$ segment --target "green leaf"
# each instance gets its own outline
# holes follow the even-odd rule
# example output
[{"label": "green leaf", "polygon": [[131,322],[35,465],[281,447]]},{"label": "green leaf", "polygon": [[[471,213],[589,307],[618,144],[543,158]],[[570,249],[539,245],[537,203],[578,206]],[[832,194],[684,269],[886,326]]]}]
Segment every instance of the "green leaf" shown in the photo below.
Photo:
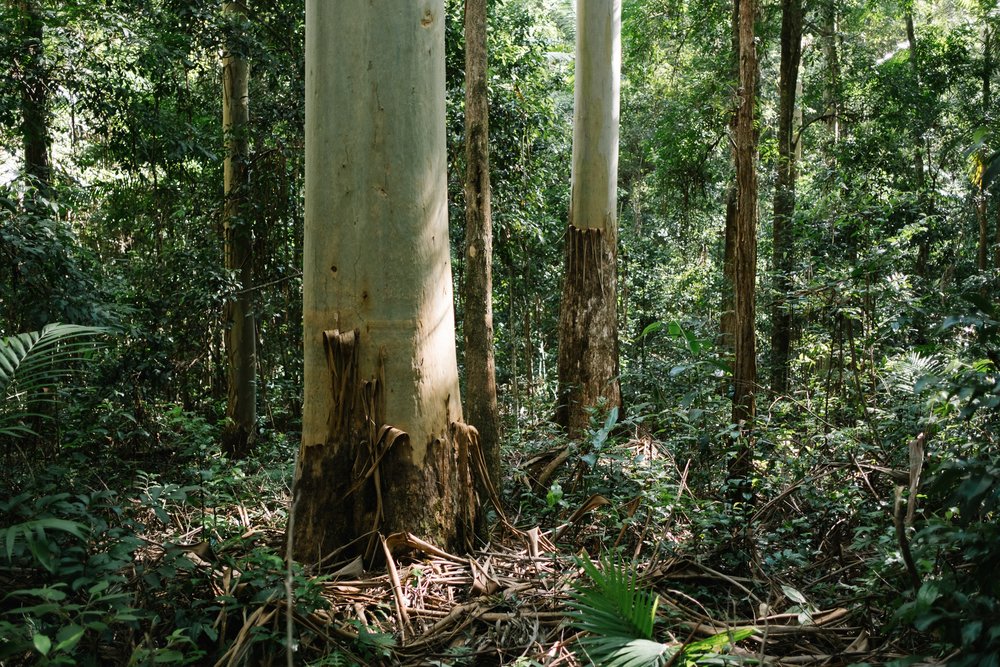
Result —
[{"label": "green leaf", "polygon": [[35,634],[32,639],[34,647],[43,655],[48,655],[52,645],[51,639],[42,634]]},{"label": "green leaf", "polygon": [[43,600],[57,602],[62,601],[66,599],[66,593],[54,587],[43,587],[45,588],[22,589],[10,593],[8,597],[14,596],[19,598],[30,597],[36,597]]},{"label": "green leaf", "polygon": [[962,642],[963,646],[970,646],[978,640],[982,633],[983,625],[983,621],[971,621],[964,625],[961,632],[962,636]]},{"label": "green leaf", "polygon": [[85,634],[85,628],[75,624],[71,624],[61,628],[57,634],[57,641],[59,642],[56,647],[56,651],[71,651],[79,642]]},{"label": "green leaf", "polygon": [[685,646],[685,655],[692,655],[713,653],[717,653],[729,646],[749,638],[757,630],[754,628],[744,628],[736,631],[720,633],[707,638],[696,641]]},{"label": "green leaf", "polygon": [[651,334],[661,330],[663,327],[663,323],[658,321],[650,324],[645,327],[641,333],[639,337],[641,339],[646,337]]}]

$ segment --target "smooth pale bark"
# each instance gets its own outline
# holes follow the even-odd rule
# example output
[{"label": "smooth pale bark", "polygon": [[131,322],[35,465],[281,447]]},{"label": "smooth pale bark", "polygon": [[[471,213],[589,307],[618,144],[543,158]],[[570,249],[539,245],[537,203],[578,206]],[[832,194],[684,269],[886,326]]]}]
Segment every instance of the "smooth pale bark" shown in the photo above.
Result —
[{"label": "smooth pale bark", "polygon": [[44,192],[48,187],[51,179],[49,156],[47,75],[44,64],[44,50],[43,45],[44,23],[35,0],[19,0],[17,7],[19,13],[22,44],[19,66],[19,76],[21,83],[21,114],[25,172],[34,179],[36,185]]},{"label": "smooth pale bark", "polygon": [[225,134],[226,154],[224,165],[224,184],[225,200],[223,214],[225,268],[236,275],[240,290],[224,304],[225,339],[228,367],[227,423],[223,437],[224,448],[231,455],[242,456],[248,454],[256,439],[256,368],[257,364],[255,319],[252,302],[253,262],[253,237],[251,220],[248,215],[249,178],[248,173],[249,73],[248,64],[243,54],[239,53],[235,38],[237,27],[246,17],[246,7],[240,2],[225,2],[222,9],[224,17],[234,22],[223,56],[223,129]]},{"label": "smooth pale bark", "polygon": [[471,540],[474,509],[468,458],[475,432],[462,422],[457,368],[447,209],[445,123],[444,0],[422,0],[413,2],[308,0],[306,7],[306,198],[304,252],[304,386],[303,431],[294,491],[293,553],[297,559],[313,563],[342,547],[371,555],[377,543],[373,536],[407,530],[446,549],[467,549]]},{"label": "smooth pale bark", "polygon": [[583,0],[577,6],[574,125],[572,160],[572,189],[566,240],[565,269],[560,316],[558,371],[560,405],[555,418],[574,439],[585,433],[589,422],[588,410],[603,401],[608,408],[621,406],[620,394],[616,304],[617,210],[617,176],[619,129],[621,0]]},{"label": "smooth pale bark", "polygon": [[794,265],[794,240],[792,224],[795,208],[796,155],[794,135],[796,99],[802,36],[802,13],[801,0],[783,0],[779,81],[778,154],[773,213],[773,244],[774,298],[771,315],[772,323],[771,346],[771,391],[775,396],[788,392],[789,363],[792,321],[788,306],[788,294],[791,288],[790,276]]},{"label": "smooth pale bark", "polygon": [[493,236],[492,224],[488,136],[487,35],[487,0],[466,0],[465,5],[465,143],[466,173],[465,177],[466,229],[464,300],[464,326],[466,387],[465,402],[468,423],[477,429],[488,473],[496,485],[500,479],[499,420],[495,374],[492,286]]},{"label": "smooth pale bark", "polygon": [[740,440],[738,451],[728,470],[732,479],[746,479],[749,475],[753,452],[749,434],[755,414],[756,376],[756,307],[757,215],[758,210],[756,104],[756,84],[758,67],[754,37],[756,8],[754,0],[739,0],[739,83],[737,105],[734,121],[734,148],[736,183],[736,200],[733,263],[735,304],[734,331],[734,364],[733,422],[747,435]]}]

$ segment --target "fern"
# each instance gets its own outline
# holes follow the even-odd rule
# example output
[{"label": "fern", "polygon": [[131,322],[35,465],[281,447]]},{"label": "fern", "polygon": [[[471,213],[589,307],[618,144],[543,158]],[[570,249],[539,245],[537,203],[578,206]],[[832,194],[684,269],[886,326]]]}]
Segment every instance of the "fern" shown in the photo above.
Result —
[{"label": "fern", "polygon": [[45,391],[64,380],[72,373],[74,362],[89,357],[100,345],[93,338],[108,331],[103,328],[56,323],[47,325],[40,331],[19,334],[0,339],[0,436],[19,437],[36,434],[21,422],[30,417],[50,418],[43,413],[37,412],[37,405],[55,402],[55,393]]}]

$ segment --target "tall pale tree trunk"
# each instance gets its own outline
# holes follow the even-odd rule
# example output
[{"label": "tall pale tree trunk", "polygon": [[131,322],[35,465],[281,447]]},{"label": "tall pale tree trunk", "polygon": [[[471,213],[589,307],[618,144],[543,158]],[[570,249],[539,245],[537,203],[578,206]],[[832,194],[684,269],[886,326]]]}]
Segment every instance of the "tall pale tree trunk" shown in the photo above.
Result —
[{"label": "tall pale tree trunk", "polygon": [[621,405],[616,311],[617,205],[617,174],[619,131],[621,0],[584,0],[577,5],[574,124],[571,198],[566,238],[565,269],[560,316],[558,360],[559,407],[555,418],[574,439],[584,433],[588,426],[588,409],[604,401],[609,408]]},{"label": "tall pale tree trunk", "polygon": [[756,283],[758,190],[757,175],[756,85],[758,66],[754,39],[756,6],[755,0],[737,0],[739,4],[739,82],[733,128],[736,186],[733,256],[734,304],[734,370],[733,421],[747,434],[740,441],[737,453],[730,465],[730,478],[745,479],[749,476],[753,452],[749,430],[755,414],[756,372]]},{"label": "tall pale tree trunk", "polygon": [[791,285],[790,276],[794,263],[794,238],[792,224],[795,207],[796,153],[794,136],[796,97],[802,37],[802,15],[801,0],[783,0],[779,81],[778,154],[773,213],[773,247],[774,299],[771,315],[772,323],[771,346],[771,391],[775,396],[788,392],[789,362],[792,320],[788,307],[788,295]]},{"label": "tall pale tree trunk", "polygon": [[469,548],[475,511],[469,457],[476,431],[463,424],[458,381],[447,209],[445,123],[444,0],[417,0],[403,4],[389,0],[308,0],[306,7],[306,195],[304,250],[304,380],[303,431],[294,489],[293,553],[300,561],[315,562],[341,547],[371,555],[379,534],[410,531],[447,549]]},{"label": "tall pale tree trunk", "polygon": [[39,189],[44,192],[48,189],[51,179],[49,155],[48,110],[48,78],[44,61],[44,23],[36,0],[18,0],[16,6],[19,13],[22,44],[17,72],[21,82],[21,115],[24,158],[24,170],[32,178]]},{"label": "tall pale tree trunk", "polygon": [[239,291],[228,298],[224,306],[225,340],[228,368],[227,422],[223,438],[224,448],[230,455],[245,456],[256,441],[256,332],[252,301],[253,287],[253,234],[248,202],[249,189],[248,156],[249,91],[248,87],[249,67],[239,39],[246,16],[246,6],[241,2],[223,2],[223,17],[230,21],[223,57],[223,125],[226,147],[224,167],[224,207],[223,212],[225,268],[238,278]]},{"label": "tall pale tree trunk", "polygon": [[478,430],[484,457],[490,477],[497,484],[500,478],[499,424],[494,354],[492,284],[493,233],[492,229],[488,131],[487,42],[487,0],[465,0],[465,141],[466,173],[465,177],[466,229],[464,300],[464,326],[466,389],[465,402],[468,422]]}]

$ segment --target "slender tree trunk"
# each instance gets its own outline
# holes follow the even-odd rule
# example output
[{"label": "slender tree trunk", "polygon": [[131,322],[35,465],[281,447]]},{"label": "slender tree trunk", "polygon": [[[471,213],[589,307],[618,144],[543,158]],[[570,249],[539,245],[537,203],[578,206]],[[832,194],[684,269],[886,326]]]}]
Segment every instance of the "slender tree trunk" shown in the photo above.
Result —
[{"label": "slender tree trunk", "polygon": [[[914,184],[918,205],[918,215],[922,216],[926,214],[925,170],[924,151],[923,147],[924,141],[921,115],[918,108],[918,120],[914,123],[912,137],[914,148],[913,162],[914,166]],[[909,60],[913,75],[913,79],[919,98],[920,94],[921,82],[919,56],[912,11],[908,11],[905,16],[905,20],[909,54]],[[927,271],[927,264],[930,253],[930,235],[929,230],[924,230],[917,235],[918,251],[915,268],[918,275],[925,276]]]},{"label": "slender tree trunk", "polygon": [[996,269],[1000,269],[1000,206],[995,206],[997,217],[994,244],[994,266]]},{"label": "slender tree trunk", "polygon": [[840,141],[841,126],[840,99],[840,81],[841,75],[839,57],[837,7],[837,0],[827,0],[823,7],[823,49],[826,62],[826,84],[824,90],[824,106],[828,116],[827,124],[830,129],[834,144]]},{"label": "slender tree trunk", "polygon": [[44,61],[44,24],[36,0],[18,0],[22,45],[18,74],[21,80],[21,114],[25,172],[32,178],[40,191],[45,192],[51,181],[49,155],[48,112],[48,78]]},{"label": "slender tree trunk", "polygon": [[501,480],[498,413],[494,355],[492,285],[493,236],[492,226],[488,131],[487,40],[487,0],[465,0],[465,63],[466,69],[465,132],[466,265],[464,289],[464,325],[467,417],[469,423],[479,431],[480,443],[489,474],[495,484]]},{"label": "slender tree trunk", "polygon": [[[988,203],[989,195],[984,180],[981,175],[978,185],[975,200],[979,233],[977,251],[977,267],[980,272],[984,272],[988,267],[989,233],[988,214]],[[992,62],[991,31],[988,26],[984,28],[984,42],[982,76],[982,116],[984,125],[989,121],[991,102],[991,83],[993,66]],[[980,159],[984,159],[987,155],[984,147]],[[982,168],[980,175],[985,174],[985,163]],[[1000,238],[1000,225],[996,231]],[[996,252],[1000,253],[1000,248]]]},{"label": "slender tree trunk", "polygon": [[470,548],[475,511],[469,460],[477,432],[463,423],[458,384],[447,206],[445,122],[444,0],[419,0],[415,2],[307,0],[306,7],[306,195],[304,267],[304,380],[303,431],[294,491],[294,555],[299,560],[313,563],[339,549],[373,555],[379,533],[413,532],[447,550]]},{"label": "slender tree trunk", "polygon": [[248,454],[255,441],[257,414],[256,370],[257,364],[255,319],[252,306],[253,282],[253,231],[247,203],[249,191],[248,156],[248,88],[249,68],[238,37],[242,32],[242,22],[246,20],[246,8],[242,2],[223,2],[223,16],[231,21],[223,57],[223,127],[226,145],[224,168],[224,208],[223,212],[225,268],[238,278],[238,292],[227,299],[224,307],[225,339],[228,367],[227,423],[223,439],[225,449],[230,455],[241,456]]},{"label": "slender tree trunk", "polygon": [[781,35],[781,57],[779,79],[778,159],[773,211],[773,245],[774,301],[772,309],[771,362],[771,392],[777,396],[788,392],[789,362],[791,334],[791,315],[788,309],[788,294],[791,285],[790,276],[794,263],[794,239],[792,225],[795,207],[796,154],[793,135],[799,63],[801,54],[802,20],[801,0],[783,0],[783,13]]},{"label": "slender tree trunk", "polygon": [[[795,105],[793,115],[793,128],[792,132],[793,140],[793,159],[796,164],[802,159],[802,148],[803,144],[801,135],[801,131],[804,121],[804,114],[802,105],[800,103]],[[802,100],[804,92],[803,76],[798,76],[796,84],[796,90],[795,94],[796,100]],[[800,65],[801,63],[801,33],[800,35]]]},{"label": "slender tree trunk", "polygon": [[[731,360],[734,349],[735,323],[735,253],[736,231],[737,187],[734,173],[734,181],[726,192],[724,230],[723,265],[723,284],[720,317],[720,328],[718,344],[724,354]],[[738,85],[740,75],[739,54],[739,17],[740,5],[739,0],[733,0],[730,13],[731,43],[730,77],[734,85]],[[735,133],[735,109],[730,121],[730,132]],[[730,386],[727,378],[722,386],[724,393],[728,393]],[[735,151],[733,157],[735,163]]]},{"label": "slender tree trunk", "polygon": [[[718,345],[730,359],[734,351],[735,323],[735,257],[736,229],[737,191],[735,183],[727,190],[725,208],[723,266],[723,284],[720,323],[720,331]],[[728,392],[729,385],[727,381],[725,387]]]},{"label": "slender tree trunk", "polygon": [[733,260],[735,297],[733,422],[747,435],[741,438],[738,451],[730,466],[730,477],[734,479],[746,479],[749,474],[753,455],[750,431],[755,413],[756,371],[756,276],[757,242],[756,238],[758,195],[756,164],[757,160],[756,99],[757,60],[754,36],[756,7],[755,0],[739,0],[739,85],[734,127],[736,186],[735,236]]},{"label": "slender tree trunk", "polygon": [[588,426],[588,410],[603,400],[609,408],[621,406],[616,306],[617,208],[617,178],[619,117],[621,0],[589,0],[578,4],[571,204],[566,238],[565,269],[560,316],[558,363],[560,405],[556,417],[574,439],[585,433]]},{"label": "slender tree trunk", "polygon": [[974,196],[978,227],[977,262],[977,269],[981,272],[985,272],[988,267],[989,232],[988,225],[988,206],[987,193],[981,182],[976,188]]}]

